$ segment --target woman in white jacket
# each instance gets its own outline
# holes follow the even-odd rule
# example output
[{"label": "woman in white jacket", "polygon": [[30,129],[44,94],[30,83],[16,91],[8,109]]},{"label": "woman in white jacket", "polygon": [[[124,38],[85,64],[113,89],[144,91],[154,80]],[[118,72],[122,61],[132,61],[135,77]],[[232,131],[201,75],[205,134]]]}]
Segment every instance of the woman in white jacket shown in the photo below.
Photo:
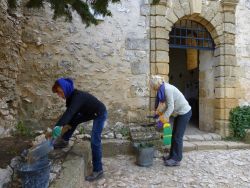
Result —
[{"label": "woman in white jacket", "polygon": [[174,117],[174,122],[172,136],[171,146],[169,155],[163,163],[167,166],[179,166],[182,159],[183,142],[183,138],[186,127],[192,115],[192,111],[190,106],[182,93],[174,86],[169,84],[164,81],[163,77],[156,75],[152,75],[150,81],[150,87],[157,91],[156,101],[155,106],[155,114],[159,116],[158,121],[164,123],[169,121],[169,117],[172,116]]}]

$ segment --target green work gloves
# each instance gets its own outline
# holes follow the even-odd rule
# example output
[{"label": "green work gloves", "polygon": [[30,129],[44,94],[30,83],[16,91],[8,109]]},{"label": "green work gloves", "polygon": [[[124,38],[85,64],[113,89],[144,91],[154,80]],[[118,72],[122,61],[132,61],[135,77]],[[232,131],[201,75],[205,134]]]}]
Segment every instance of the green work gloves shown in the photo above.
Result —
[{"label": "green work gloves", "polygon": [[52,138],[55,139],[61,135],[62,131],[62,127],[58,126],[55,126],[52,132]]}]

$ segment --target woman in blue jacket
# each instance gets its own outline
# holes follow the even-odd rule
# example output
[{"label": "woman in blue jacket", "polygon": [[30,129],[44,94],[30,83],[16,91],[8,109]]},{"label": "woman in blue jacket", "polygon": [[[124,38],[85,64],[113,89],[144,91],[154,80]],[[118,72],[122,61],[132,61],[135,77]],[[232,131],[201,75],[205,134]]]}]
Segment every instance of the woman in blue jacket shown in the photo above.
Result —
[{"label": "woman in blue jacket", "polygon": [[73,80],[66,78],[59,78],[54,84],[51,90],[66,101],[66,105],[67,109],[66,110],[56,124],[55,127],[61,127],[70,126],[70,130],[69,128],[54,145],[55,148],[62,148],[67,146],[70,139],[78,124],[91,120],[93,120],[93,126],[91,136],[92,161],[93,167],[93,173],[85,178],[88,181],[93,181],[103,176],[102,157],[101,135],[105,122],[107,118],[107,111],[105,105],[94,96],[86,92],[75,89],[74,86]]}]

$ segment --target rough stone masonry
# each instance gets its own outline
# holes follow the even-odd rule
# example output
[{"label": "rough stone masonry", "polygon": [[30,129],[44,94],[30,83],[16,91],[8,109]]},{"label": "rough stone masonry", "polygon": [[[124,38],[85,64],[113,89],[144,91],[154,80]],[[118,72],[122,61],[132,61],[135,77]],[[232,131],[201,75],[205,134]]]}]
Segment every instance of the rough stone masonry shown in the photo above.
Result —
[{"label": "rough stone masonry", "polygon": [[[160,6],[150,7],[148,0],[124,0],[120,3],[109,5],[113,16],[105,18],[99,25],[85,28],[78,16],[74,14],[73,23],[64,22],[63,18],[56,21],[52,19],[53,14],[47,4],[44,9],[36,10],[24,8],[24,1],[19,1],[19,7],[13,11],[7,11],[7,0],[2,0],[0,4],[0,68],[1,72],[0,81],[0,136],[6,136],[11,128],[15,126],[19,120],[23,120],[25,124],[35,129],[40,129],[52,124],[58,117],[64,109],[64,103],[51,93],[51,86],[56,78],[63,76],[73,77],[78,88],[91,92],[107,105],[109,113],[108,125],[112,126],[117,122],[127,123],[145,121],[145,116],[150,110],[150,103],[153,99],[150,94],[148,83],[149,74],[154,74],[154,67],[157,66],[158,70],[167,77],[169,59],[168,54],[168,34],[173,24],[184,16],[191,13],[190,6],[191,0],[176,1],[170,0],[162,0]],[[221,1],[203,0],[202,5],[202,12],[197,18],[207,17],[204,19],[200,19],[200,23],[211,29],[213,25],[217,30],[211,30],[211,36],[217,31],[218,38],[213,38],[216,42],[221,38],[226,40],[221,42],[214,52],[221,59],[229,65],[227,69],[218,64],[212,66],[219,75],[215,82],[221,89],[215,89],[214,97],[223,96],[228,99],[227,106],[223,106],[223,110],[215,110],[215,114],[223,118],[214,122],[215,126],[225,126],[225,115],[231,107],[237,105],[249,104],[250,98],[249,92],[250,86],[249,79],[250,67],[249,40],[248,36],[250,25],[249,19],[250,15],[249,0],[232,1],[226,0]],[[235,14],[227,10],[231,7],[232,2],[236,5]],[[232,95],[238,100],[230,100]],[[224,135],[227,130],[219,133]],[[220,100],[215,103],[220,105]],[[227,84],[221,87],[221,83]],[[230,66],[233,61],[234,65]],[[221,109],[218,105],[216,108]]]}]

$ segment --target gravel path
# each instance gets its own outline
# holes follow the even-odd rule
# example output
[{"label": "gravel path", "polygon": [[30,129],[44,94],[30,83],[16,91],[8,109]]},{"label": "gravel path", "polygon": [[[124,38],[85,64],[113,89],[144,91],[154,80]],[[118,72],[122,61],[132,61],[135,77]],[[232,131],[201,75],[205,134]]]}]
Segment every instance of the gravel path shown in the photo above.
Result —
[{"label": "gravel path", "polygon": [[119,187],[136,188],[199,188],[203,187],[207,188],[250,188],[250,150],[230,150],[220,151],[196,151],[184,153],[184,158],[180,167],[165,167],[162,162],[161,158],[154,158],[154,165],[148,168],[135,166],[135,156],[118,156],[111,158],[103,158],[105,175],[104,178],[96,182],[92,183],[85,182],[88,188],[94,187],[103,188],[101,187],[115,188]]}]

